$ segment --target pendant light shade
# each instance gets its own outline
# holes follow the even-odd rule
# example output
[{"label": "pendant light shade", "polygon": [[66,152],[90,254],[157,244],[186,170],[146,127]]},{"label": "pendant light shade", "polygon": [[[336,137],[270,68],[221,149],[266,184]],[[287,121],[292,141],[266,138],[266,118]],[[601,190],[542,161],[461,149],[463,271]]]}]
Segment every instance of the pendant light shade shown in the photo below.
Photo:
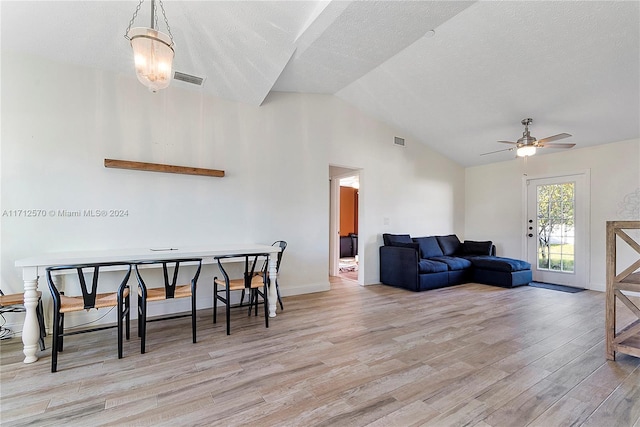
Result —
[{"label": "pendant light shade", "polygon": [[171,40],[168,36],[154,29],[141,27],[130,29],[129,35],[132,49],[133,49],[136,74],[139,81],[153,92],[168,87],[170,83],[172,72],[172,63],[174,56],[174,52]]},{"label": "pendant light shade", "polygon": [[172,69],[172,64],[174,56],[173,39],[162,1],[158,1],[168,31],[168,35],[157,30],[157,21],[156,0],[151,0],[151,27],[141,27],[131,28],[144,0],[140,1],[125,33],[125,38],[129,39],[134,55],[135,70],[138,80],[152,92],[168,87],[171,81]]}]

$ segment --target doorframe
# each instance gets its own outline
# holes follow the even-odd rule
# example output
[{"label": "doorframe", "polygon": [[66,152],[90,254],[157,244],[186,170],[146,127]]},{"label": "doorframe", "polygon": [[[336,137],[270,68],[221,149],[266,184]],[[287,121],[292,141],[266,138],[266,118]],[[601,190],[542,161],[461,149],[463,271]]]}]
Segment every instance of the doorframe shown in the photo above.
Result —
[{"label": "doorframe", "polygon": [[583,206],[584,224],[584,231],[585,235],[584,240],[584,274],[585,288],[592,289],[590,280],[591,260],[591,253],[590,249],[591,237],[591,203],[590,199],[591,189],[590,169],[583,169],[585,170],[571,171],[556,173],[533,175],[523,174],[522,181],[522,217],[521,224],[523,224],[522,252],[525,260],[529,260],[528,239],[527,235],[528,199],[528,194],[527,181],[531,180],[550,179],[559,179],[580,176],[584,178],[584,190],[582,195],[583,201],[581,202]]},{"label": "doorframe", "polygon": [[363,169],[346,166],[329,165],[352,170],[350,172],[330,177],[330,204],[329,227],[329,274],[332,276],[339,276],[339,256],[340,246],[339,232],[340,200],[340,179],[350,177],[357,176],[359,181],[358,196],[358,271],[358,284],[362,286],[364,283],[364,269],[365,261],[362,250],[364,245],[361,238],[363,221],[362,196],[363,187],[362,183],[363,179]]},{"label": "doorframe", "polygon": [[339,254],[339,237],[338,239],[339,227],[340,202],[339,193],[339,186],[340,177],[330,177],[330,208],[329,241],[329,276],[338,276],[339,272],[339,265],[337,254]]}]

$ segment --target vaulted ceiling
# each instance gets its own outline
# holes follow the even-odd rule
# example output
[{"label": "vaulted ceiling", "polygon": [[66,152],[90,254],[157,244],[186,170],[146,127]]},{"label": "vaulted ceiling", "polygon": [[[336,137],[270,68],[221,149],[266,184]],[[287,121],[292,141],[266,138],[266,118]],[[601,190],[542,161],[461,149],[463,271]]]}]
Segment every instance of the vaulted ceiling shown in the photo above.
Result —
[{"label": "vaulted ceiling", "polygon": [[[517,140],[522,134],[521,118],[532,117],[531,134],[539,139],[564,132],[574,135],[562,142],[574,142],[578,148],[640,137],[640,2],[634,1],[289,1],[194,1],[164,0],[164,7],[176,45],[174,70],[206,78],[202,88],[176,81],[171,84],[259,107],[271,91],[333,94],[396,129],[410,143],[423,143],[465,167],[510,159],[515,155],[508,151],[480,156],[484,153],[509,148],[497,140]],[[134,76],[132,55],[124,33],[139,1],[1,1],[1,50],[17,51]],[[149,26],[150,0],[144,2],[133,26]],[[559,151],[546,147],[541,153]]]}]

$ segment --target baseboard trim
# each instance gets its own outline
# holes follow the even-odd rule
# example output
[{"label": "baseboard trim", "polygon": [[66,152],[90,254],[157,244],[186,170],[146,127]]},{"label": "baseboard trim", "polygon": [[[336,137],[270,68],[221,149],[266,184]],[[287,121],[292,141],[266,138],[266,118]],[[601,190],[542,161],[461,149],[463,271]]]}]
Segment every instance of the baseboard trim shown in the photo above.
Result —
[{"label": "baseboard trim", "polygon": [[298,286],[285,286],[287,287],[280,286],[280,292],[283,297],[290,296],[321,292],[330,291],[330,285],[328,281],[325,282],[306,284]]}]

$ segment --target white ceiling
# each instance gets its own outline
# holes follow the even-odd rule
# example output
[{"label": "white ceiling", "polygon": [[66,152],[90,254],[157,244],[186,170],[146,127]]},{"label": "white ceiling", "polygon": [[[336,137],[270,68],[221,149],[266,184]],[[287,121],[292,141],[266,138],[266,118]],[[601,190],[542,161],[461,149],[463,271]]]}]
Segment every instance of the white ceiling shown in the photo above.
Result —
[{"label": "white ceiling", "polygon": [[[478,1],[193,1],[165,0],[164,5],[176,46],[175,70],[207,78],[202,88],[175,81],[174,85],[253,105],[262,105],[271,90],[333,94],[373,116],[396,127],[403,138],[425,144],[462,165],[469,166],[512,159],[512,151],[481,156],[479,154],[506,148],[496,140],[517,140],[522,134],[521,118],[532,117],[531,134],[539,139],[566,131],[574,136],[561,142],[575,142],[578,148],[640,137],[640,1]],[[22,51],[61,61],[133,75],[133,59],[124,34],[138,1],[5,1],[0,2],[2,50]],[[149,26],[150,0],[143,4],[134,26]],[[539,152],[558,152],[547,148]]]}]

